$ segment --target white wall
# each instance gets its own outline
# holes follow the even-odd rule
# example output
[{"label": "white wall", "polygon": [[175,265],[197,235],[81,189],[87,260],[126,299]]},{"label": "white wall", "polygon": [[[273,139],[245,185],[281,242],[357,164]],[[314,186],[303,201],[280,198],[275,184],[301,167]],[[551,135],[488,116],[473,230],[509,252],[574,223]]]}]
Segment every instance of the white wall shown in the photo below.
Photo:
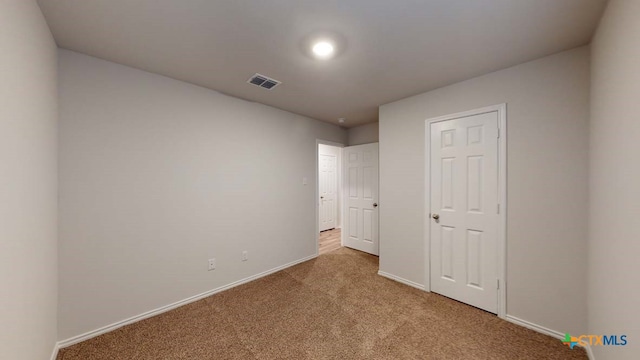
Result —
[{"label": "white wall", "polygon": [[373,123],[362,125],[348,129],[348,145],[351,146],[372,143],[378,142],[379,138],[379,126],[378,122]]},{"label": "white wall", "polygon": [[31,0],[9,0],[0,2],[0,117],[0,285],[0,359],[40,360],[50,358],[56,340],[57,324],[57,154],[57,136],[56,45],[36,2]]},{"label": "white wall", "polygon": [[606,347],[598,346],[593,348],[598,359],[640,359],[640,289],[638,278],[640,271],[640,221],[640,163],[637,158],[640,153],[640,17],[640,2],[636,0],[611,0],[593,42],[592,52],[590,172],[589,303],[589,332],[595,334],[626,334],[630,343],[624,347]]},{"label": "white wall", "polygon": [[[336,126],[231,97],[196,86],[61,49],[59,53],[60,97],[60,339],[66,339],[315,254],[317,248],[315,230],[316,138],[342,143],[346,142],[346,131]],[[217,270],[207,272],[207,258],[217,257]],[[242,250],[249,250],[249,261],[241,262]],[[308,185],[302,186],[303,176],[309,179]]]},{"label": "white wall", "polygon": [[380,107],[380,266],[383,271],[420,284],[425,284],[423,220],[424,216],[424,120],[435,117],[507,102],[508,144],[508,237],[507,314],[561,332],[583,333],[586,329],[587,213],[588,197],[587,184],[589,93],[589,49],[582,47],[469,80]]}]

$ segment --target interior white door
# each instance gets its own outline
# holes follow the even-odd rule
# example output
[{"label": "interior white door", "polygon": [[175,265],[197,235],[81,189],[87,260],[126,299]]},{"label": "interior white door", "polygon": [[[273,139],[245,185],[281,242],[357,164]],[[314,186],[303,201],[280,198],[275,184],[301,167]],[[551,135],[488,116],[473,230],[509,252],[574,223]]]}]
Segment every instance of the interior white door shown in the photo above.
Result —
[{"label": "interior white door", "polygon": [[336,228],[337,218],[337,156],[333,154],[327,154],[319,153],[319,185],[320,207],[319,211],[320,221],[320,231]]},{"label": "interior white door", "polygon": [[431,290],[435,292],[493,313],[497,312],[498,267],[497,242],[499,221],[498,196],[498,112],[487,113],[434,123],[430,125],[430,199]]},{"label": "interior white door", "polygon": [[345,246],[375,255],[379,255],[378,224],[378,143],[368,144],[348,147],[344,148],[343,158],[344,166],[344,212],[343,237]]}]

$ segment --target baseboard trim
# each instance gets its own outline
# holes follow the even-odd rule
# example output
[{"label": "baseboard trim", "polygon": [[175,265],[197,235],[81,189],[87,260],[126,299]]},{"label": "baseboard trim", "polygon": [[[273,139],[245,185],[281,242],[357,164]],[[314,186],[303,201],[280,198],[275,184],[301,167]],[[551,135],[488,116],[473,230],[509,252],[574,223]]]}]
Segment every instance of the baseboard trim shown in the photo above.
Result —
[{"label": "baseboard trim", "polygon": [[539,325],[507,314],[505,319],[510,322],[540,333],[553,337],[560,340],[564,339],[564,334],[562,333]]},{"label": "baseboard trim", "polygon": [[412,287],[425,291],[425,286],[409,280],[403,278],[392,274],[381,271],[378,271],[378,275],[382,276],[389,279],[393,280]]},{"label": "baseboard trim", "polygon": [[[505,320],[515,324],[529,329],[538,332],[555,338],[559,340],[563,340],[565,335],[562,333],[542,326],[519,318],[511,315],[506,314]],[[586,346],[577,345],[584,348],[590,360],[595,360],[595,358],[591,348],[588,343]]]},{"label": "baseboard trim", "polygon": [[50,360],[56,360],[60,347],[59,343],[55,343],[54,346]]},{"label": "baseboard trim", "polygon": [[55,351],[56,353],[60,349],[85,341],[98,336],[115,330],[119,328],[163,313],[202,299],[215,294],[269,275],[290,267],[316,258],[319,255],[315,254],[310,256],[282,265],[260,273],[231,283],[205,292],[173,303],[117,322],[100,328],[58,342]]},{"label": "baseboard trim", "polygon": [[589,360],[595,360],[595,357],[591,347],[589,343],[586,343],[584,347],[585,351],[586,349],[587,355]]}]

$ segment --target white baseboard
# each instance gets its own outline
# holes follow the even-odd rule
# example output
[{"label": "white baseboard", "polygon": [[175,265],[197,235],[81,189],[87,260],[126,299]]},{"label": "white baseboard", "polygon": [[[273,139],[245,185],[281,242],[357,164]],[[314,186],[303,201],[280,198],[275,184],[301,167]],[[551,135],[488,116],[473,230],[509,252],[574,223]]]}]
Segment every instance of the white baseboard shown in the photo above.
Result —
[{"label": "white baseboard", "polygon": [[515,324],[543,334],[556,338],[560,340],[564,339],[564,334],[558,331],[552,330],[547,328],[516,317],[511,315],[507,314],[505,318],[508,321]]},{"label": "white baseboard", "polygon": [[[563,341],[565,334],[539,325],[507,314],[505,320],[515,324],[529,329],[538,332],[555,338]],[[595,358],[591,348],[588,343],[584,348],[587,354],[587,355],[590,360],[595,360]]]},{"label": "white baseboard", "polygon": [[417,283],[397,276],[392,274],[381,271],[378,271],[378,275],[382,276],[387,278],[404,284],[421,290],[425,291],[425,286]]},{"label": "white baseboard", "polygon": [[59,349],[64,348],[98,336],[125,326],[160,314],[202,299],[215,294],[269,275],[284,269],[312,259],[319,255],[315,254],[266,271],[231,283],[208,291],[170,304],[114,323],[92,331],[64,340],[58,342],[55,351],[56,354]]},{"label": "white baseboard", "polygon": [[589,343],[586,343],[586,346],[584,346],[585,351],[586,350],[589,360],[595,360],[595,357]]},{"label": "white baseboard", "polygon": [[58,352],[60,348],[59,343],[55,343],[54,346],[50,360],[56,360],[57,358]]}]

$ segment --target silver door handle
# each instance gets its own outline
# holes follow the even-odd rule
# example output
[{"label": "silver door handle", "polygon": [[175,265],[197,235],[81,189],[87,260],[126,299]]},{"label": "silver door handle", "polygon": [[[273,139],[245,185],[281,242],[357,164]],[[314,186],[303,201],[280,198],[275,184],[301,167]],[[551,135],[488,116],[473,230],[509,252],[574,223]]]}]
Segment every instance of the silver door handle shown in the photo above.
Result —
[{"label": "silver door handle", "polygon": [[378,204],[377,203],[373,203],[373,207],[376,208],[378,207]]},{"label": "silver door handle", "polygon": [[437,220],[441,217],[437,214],[433,214],[432,217],[434,220]]}]

